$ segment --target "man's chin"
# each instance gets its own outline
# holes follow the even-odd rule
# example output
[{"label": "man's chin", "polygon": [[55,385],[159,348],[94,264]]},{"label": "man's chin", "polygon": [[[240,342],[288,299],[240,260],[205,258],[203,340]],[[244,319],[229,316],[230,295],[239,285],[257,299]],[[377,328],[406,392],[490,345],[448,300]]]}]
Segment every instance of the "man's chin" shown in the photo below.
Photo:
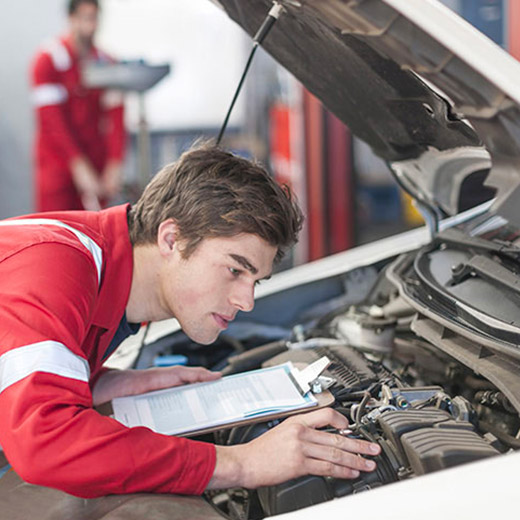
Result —
[{"label": "man's chin", "polygon": [[204,345],[208,345],[214,342],[218,337],[221,331],[219,330],[212,334],[208,332],[209,333],[204,333],[198,332],[190,334],[188,331],[184,331],[189,338],[196,343]]}]

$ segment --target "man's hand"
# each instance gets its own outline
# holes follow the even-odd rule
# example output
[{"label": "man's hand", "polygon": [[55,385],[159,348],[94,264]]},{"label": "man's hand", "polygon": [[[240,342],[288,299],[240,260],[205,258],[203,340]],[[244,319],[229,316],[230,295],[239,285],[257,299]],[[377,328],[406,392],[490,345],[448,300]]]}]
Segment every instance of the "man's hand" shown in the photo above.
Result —
[{"label": "man's hand", "polygon": [[122,167],[120,161],[109,161],[103,171],[101,179],[104,195],[108,200],[112,199],[118,195],[121,189],[122,177]]},{"label": "man's hand", "polygon": [[93,390],[93,402],[95,406],[105,403],[116,397],[135,395],[147,392],[191,383],[216,380],[221,377],[221,372],[213,372],[201,367],[195,367],[173,366],[174,367],[155,368],[143,370],[111,370],[104,373],[97,382]]},{"label": "man's hand", "polygon": [[70,164],[72,175],[72,179],[75,186],[80,195],[85,209],[93,211],[101,209],[99,200],[103,195],[103,188],[98,173],[89,161],[83,157],[76,157]]},{"label": "man's hand", "polygon": [[379,445],[364,441],[350,438],[337,434],[327,433],[316,429],[328,426],[338,429],[348,428],[348,421],[344,416],[329,408],[324,409],[288,418],[279,425],[247,444],[232,446],[217,446],[217,461],[214,474],[207,489],[216,489],[237,486],[252,488],[277,484],[305,475],[329,476],[346,479],[358,478],[360,471],[372,471],[375,467],[375,463],[360,456],[359,454],[375,456],[380,453]]}]

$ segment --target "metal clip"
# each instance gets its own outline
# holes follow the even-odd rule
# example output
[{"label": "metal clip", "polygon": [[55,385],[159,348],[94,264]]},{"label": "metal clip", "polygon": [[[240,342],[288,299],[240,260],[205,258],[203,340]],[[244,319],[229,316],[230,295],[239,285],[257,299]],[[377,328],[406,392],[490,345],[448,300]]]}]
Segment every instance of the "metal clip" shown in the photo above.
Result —
[{"label": "metal clip", "polygon": [[[322,356],[321,358],[311,364],[301,371],[293,367],[292,374],[303,395],[307,394],[311,389],[311,385],[319,378],[322,373],[331,363],[330,359],[326,356]],[[320,381],[320,385],[323,391],[322,383]]]}]

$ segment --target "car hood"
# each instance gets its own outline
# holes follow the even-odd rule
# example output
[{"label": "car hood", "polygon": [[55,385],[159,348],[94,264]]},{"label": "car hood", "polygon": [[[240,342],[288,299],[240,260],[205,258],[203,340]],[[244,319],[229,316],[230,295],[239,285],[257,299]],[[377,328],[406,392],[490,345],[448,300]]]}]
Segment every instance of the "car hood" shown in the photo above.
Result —
[{"label": "car hood", "polygon": [[[262,45],[273,57],[297,78],[361,139],[368,143],[376,154],[386,161],[404,187],[426,206],[435,207],[440,216],[453,215],[458,211],[458,197],[463,181],[472,173],[491,170],[485,183],[496,189],[494,211],[509,219],[520,222],[520,208],[506,201],[520,181],[516,166],[520,156],[520,89],[520,63],[442,4],[434,0],[279,0],[284,11]],[[268,0],[218,0],[218,4],[251,35],[255,34],[273,4]]]}]

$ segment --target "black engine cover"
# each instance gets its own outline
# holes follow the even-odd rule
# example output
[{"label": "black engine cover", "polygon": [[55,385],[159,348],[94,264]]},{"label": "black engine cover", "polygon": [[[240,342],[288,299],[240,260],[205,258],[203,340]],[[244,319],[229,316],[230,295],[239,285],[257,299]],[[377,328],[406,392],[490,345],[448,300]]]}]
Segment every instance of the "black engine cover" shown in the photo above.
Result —
[{"label": "black engine cover", "polygon": [[451,415],[444,411],[436,409],[425,410],[393,411],[384,413],[379,420],[380,425],[386,437],[395,445],[400,455],[411,468],[416,475],[420,475],[498,454],[499,452],[494,448],[483,438],[475,432],[472,424],[465,421],[455,421]]}]

